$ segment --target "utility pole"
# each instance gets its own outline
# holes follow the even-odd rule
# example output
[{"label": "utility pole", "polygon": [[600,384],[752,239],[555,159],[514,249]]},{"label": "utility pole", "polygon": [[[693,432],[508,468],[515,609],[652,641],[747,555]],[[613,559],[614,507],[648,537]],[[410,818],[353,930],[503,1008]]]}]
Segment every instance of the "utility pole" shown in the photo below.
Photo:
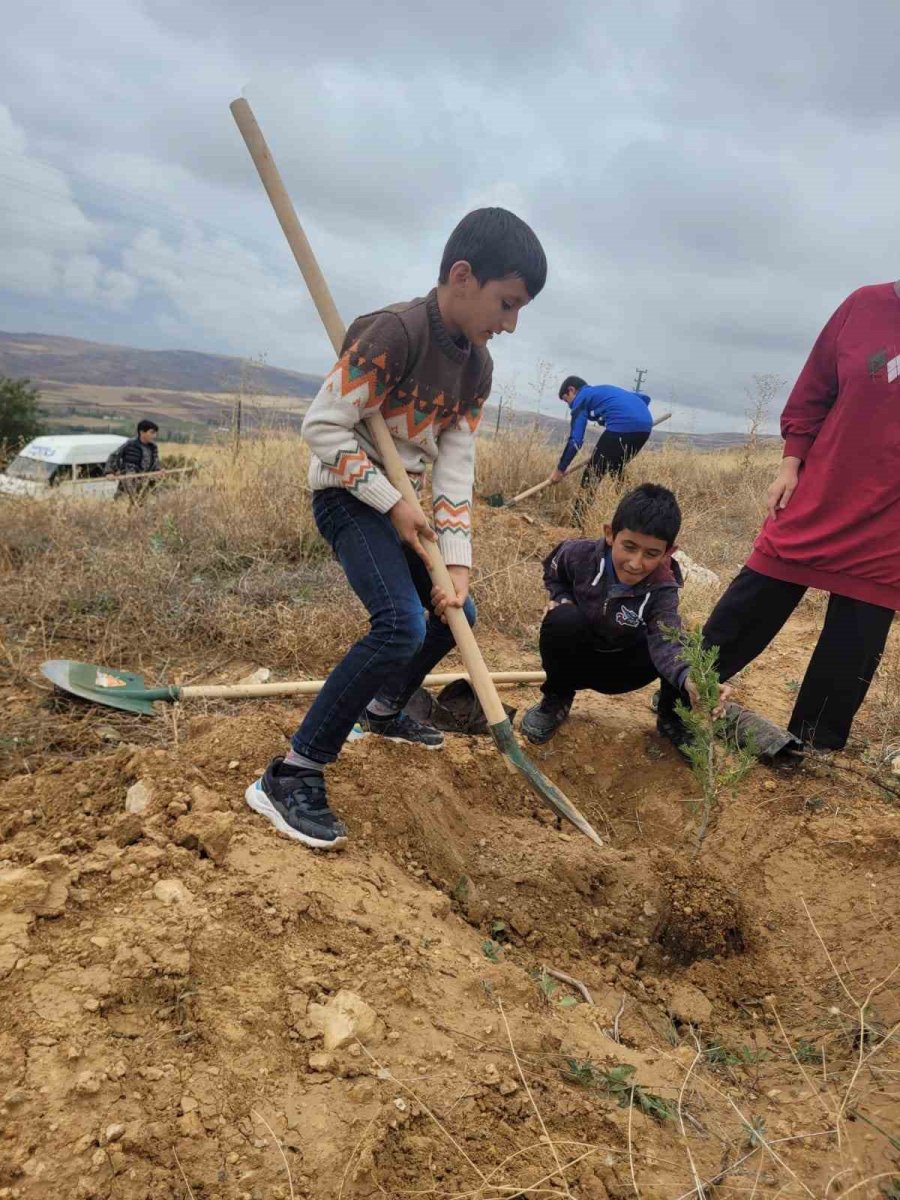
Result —
[{"label": "utility pole", "polygon": [[634,386],[633,390],[637,392],[641,390],[641,386],[644,378],[648,372],[647,369],[641,368],[637,368],[636,371]]}]

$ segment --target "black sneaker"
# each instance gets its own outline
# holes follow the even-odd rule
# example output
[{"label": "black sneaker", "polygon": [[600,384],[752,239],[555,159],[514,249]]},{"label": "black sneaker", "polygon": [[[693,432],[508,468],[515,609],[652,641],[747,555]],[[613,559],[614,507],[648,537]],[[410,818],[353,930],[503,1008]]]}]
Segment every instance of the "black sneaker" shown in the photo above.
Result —
[{"label": "black sneaker", "polygon": [[549,740],[568,717],[571,708],[573,697],[543,696],[541,702],[528,710],[522,720],[521,730],[532,744],[542,744]]},{"label": "black sneaker", "polygon": [[285,765],[282,757],[276,757],[269,765],[263,775],[246,789],[245,798],[251,808],[268,819],[278,831],[312,848],[335,849],[343,847],[347,841],[347,828],[331,811],[328,805],[323,773]]},{"label": "black sneaker", "polygon": [[408,743],[422,746],[430,750],[443,748],[444,736],[442,732],[430,725],[417,721],[403,712],[384,717],[375,715],[364,709],[349,740],[356,740],[369,734],[374,734],[392,741]]},{"label": "black sneaker", "polygon": [[656,725],[658,734],[672,743],[682,756],[689,761],[687,747],[690,741],[690,736],[681,718],[674,711],[661,716],[657,715]]}]

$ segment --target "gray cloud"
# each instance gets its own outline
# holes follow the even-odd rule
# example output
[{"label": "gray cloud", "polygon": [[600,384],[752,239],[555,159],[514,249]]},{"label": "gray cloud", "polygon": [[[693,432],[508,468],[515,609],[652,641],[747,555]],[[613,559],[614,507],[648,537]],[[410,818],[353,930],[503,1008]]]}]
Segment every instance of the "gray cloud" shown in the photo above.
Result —
[{"label": "gray cloud", "polygon": [[116,5],[90,0],[74,11],[55,0],[34,0],[0,50],[8,104],[0,112],[0,178],[5,231],[0,233],[0,328],[31,328],[251,355],[309,371],[327,368],[330,352],[226,106],[242,89],[253,104],[345,316],[428,289],[447,233],[462,213],[482,203],[504,203],[531,221],[547,247],[551,273],[545,293],[523,314],[516,337],[495,343],[496,377],[530,406],[538,361],[600,381],[630,384],[636,366],[648,367],[647,389],[695,429],[742,426],[746,385],[755,371],[795,376],[824,319],[850,289],[900,274],[896,244],[896,179],[900,126],[894,103],[900,8],[869,0],[856,5],[696,0],[616,0],[600,8],[575,0],[554,5],[463,0],[450,11],[393,1],[305,6],[274,0],[249,8],[232,0],[121,0]]}]

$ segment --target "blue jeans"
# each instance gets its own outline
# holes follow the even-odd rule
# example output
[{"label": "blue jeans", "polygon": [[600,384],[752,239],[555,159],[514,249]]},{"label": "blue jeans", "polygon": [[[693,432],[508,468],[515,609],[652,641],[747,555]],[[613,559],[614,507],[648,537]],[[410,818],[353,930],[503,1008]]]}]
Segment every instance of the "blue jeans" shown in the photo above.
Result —
[{"label": "blue jeans", "polygon": [[[454,645],[452,633],[433,613],[430,596],[432,584],[423,561],[400,540],[388,516],[363,503],[341,487],[315,491],[312,506],[317,528],[334,552],[353,589],[370,614],[370,629],[333,669],[291,742],[295,752],[324,765],[335,760],[364,707],[374,698],[395,710],[402,709],[425,677]],[[469,597],[464,610],[470,625],[475,623],[475,606]]]}]

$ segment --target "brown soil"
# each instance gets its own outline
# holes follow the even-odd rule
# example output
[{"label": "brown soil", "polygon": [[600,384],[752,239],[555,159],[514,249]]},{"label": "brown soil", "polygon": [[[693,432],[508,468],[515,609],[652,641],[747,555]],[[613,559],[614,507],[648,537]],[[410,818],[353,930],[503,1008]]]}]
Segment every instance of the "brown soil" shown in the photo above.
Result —
[{"label": "brown soil", "polygon": [[[859,1004],[900,962],[900,810],[858,755],[785,773],[758,767],[718,809],[701,855],[694,861],[693,781],[679,757],[656,740],[647,695],[579,699],[568,726],[534,756],[603,835],[603,850],[564,827],[503,766],[488,740],[455,737],[440,754],[366,741],[350,746],[331,776],[333,801],[353,836],[343,855],[313,854],[277,835],[243,804],[243,789],[297,722],[295,706],[255,703],[146,721],[60,705],[54,737],[0,791],[0,1197],[118,1200],[427,1197],[567,1196],[599,1200],[671,1200],[699,1193],[709,1198],[882,1196],[900,1172],[900,1054],[892,1031],[900,1016],[898,975],[874,993],[861,1028]],[[799,675],[810,631],[798,624],[748,677],[746,694],[783,719],[790,701],[780,675]],[[349,990],[375,1012],[367,1030],[334,1052],[322,1048],[321,1009]],[[151,798],[141,814],[125,812],[125,790],[142,779]],[[583,981],[594,1003],[545,974],[546,966]],[[8,713],[35,705],[21,686],[6,695]],[[532,693],[509,694],[522,709]]]}]

